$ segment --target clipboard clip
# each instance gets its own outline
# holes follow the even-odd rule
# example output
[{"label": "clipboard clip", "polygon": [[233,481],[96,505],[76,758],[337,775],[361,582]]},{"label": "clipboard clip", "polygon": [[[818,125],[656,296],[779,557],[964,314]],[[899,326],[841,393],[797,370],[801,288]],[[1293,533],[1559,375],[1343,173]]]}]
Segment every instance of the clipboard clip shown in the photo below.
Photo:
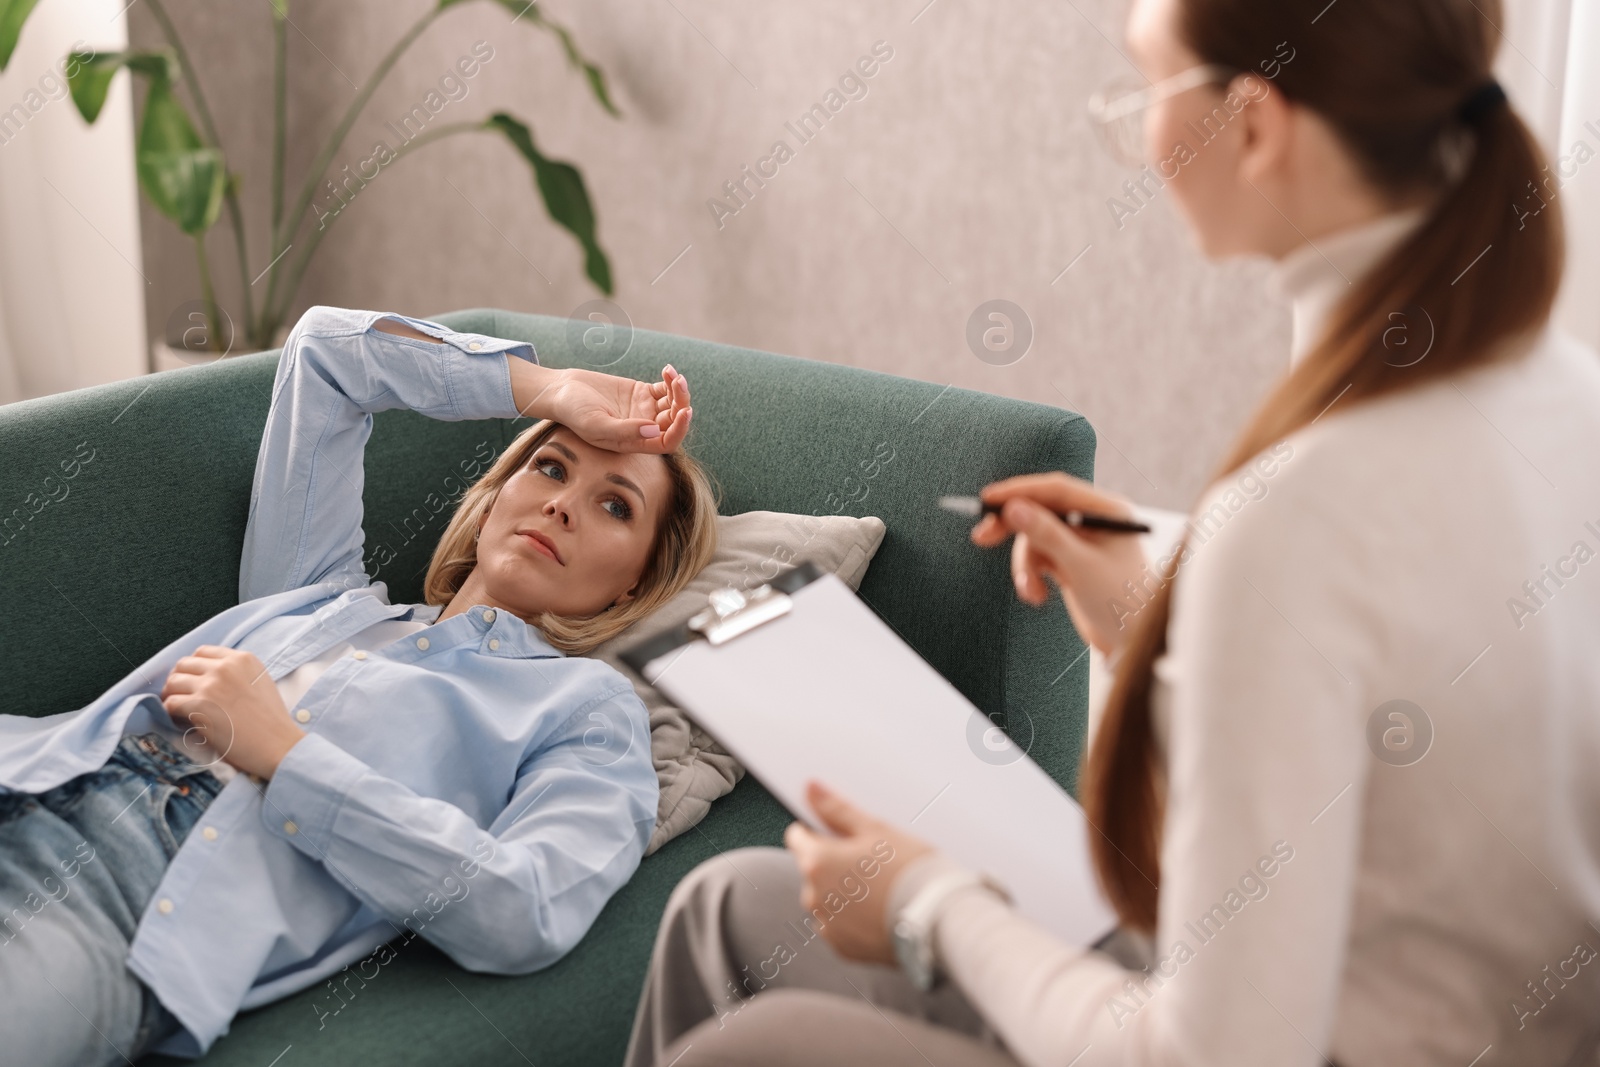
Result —
[{"label": "clipboard clip", "polygon": [[764,623],[783,616],[792,610],[793,602],[789,595],[776,589],[770,584],[763,584],[747,594],[733,587],[718,588],[708,595],[708,607],[689,619],[688,629],[701,635],[713,646],[718,646]]},{"label": "clipboard clip", "polygon": [[704,639],[713,646],[720,645],[767,622],[787,614],[793,607],[791,596],[805,586],[823,576],[824,572],[815,562],[807,560],[779,573],[767,583],[747,593],[733,587],[720,587],[708,595],[708,606],[685,623],[620,651],[620,659],[642,678],[653,681],[647,669],[652,662],[697,639]]}]

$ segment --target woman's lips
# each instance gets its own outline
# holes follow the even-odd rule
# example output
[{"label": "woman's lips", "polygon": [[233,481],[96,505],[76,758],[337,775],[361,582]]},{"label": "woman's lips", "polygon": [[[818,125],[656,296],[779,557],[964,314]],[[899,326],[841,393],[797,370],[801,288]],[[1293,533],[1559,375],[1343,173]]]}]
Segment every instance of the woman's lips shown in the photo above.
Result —
[{"label": "woman's lips", "polygon": [[563,563],[553,547],[538,535],[530,532],[523,532],[518,535],[533,546],[536,550],[548,556],[559,563]]}]

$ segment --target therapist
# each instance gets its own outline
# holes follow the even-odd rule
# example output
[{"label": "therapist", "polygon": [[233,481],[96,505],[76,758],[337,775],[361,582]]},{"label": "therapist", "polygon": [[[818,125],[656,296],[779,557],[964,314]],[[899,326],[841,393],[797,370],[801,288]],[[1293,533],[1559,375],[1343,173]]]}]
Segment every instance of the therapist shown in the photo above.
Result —
[{"label": "therapist", "polygon": [[[1545,1065],[1595,1063],[1600,991],[1600,356],[1547,325],[1563,262],[1560,212],[1540,150],[1490,73],[1504,12],[1495,0],[1136,0],[1127,28],[1128,51],[1151,87],[1100,110],[1111,123],[1142,122],[1144,149],[1206,256],[1267,255],[1294,310],[1291,364],[1243,426],[1195,509],[1177,557],[1146,561],[1135,538],[1067,528],[1044,509],[1078,507],[1128,515],[1128,503],[1058,472],[1011,478],[983,490],[1004,508],[972,531],[979,546],[1009,541],[1018,595],[1037,606],[1056,582],[1079,632],[1108,659],[1115,676],[1080,782],[1098,874],[1122,926],[1097,949],[1062,942],[1017,913],[993,885],[901,830],[815,787],[809,799],[836,837],[791,825],[784,849],[744,849],[706,861],[686,878],[668,903],[635,1024],[629,1065],[1219,1065]],[[850,886],[849,902],[807,939],[810,909]],[[1035,848],[1061,847],[1041,825]]]}]

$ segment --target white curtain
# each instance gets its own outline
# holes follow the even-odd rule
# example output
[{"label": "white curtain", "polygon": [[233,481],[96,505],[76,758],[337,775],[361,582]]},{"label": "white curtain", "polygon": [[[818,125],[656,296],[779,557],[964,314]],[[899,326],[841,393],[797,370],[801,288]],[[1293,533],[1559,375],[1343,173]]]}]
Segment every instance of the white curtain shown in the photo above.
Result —
[{"label": "white curtain", "polygon": [[127,48],[125,0],[46,0],[33,10],[0,83],[0,404],[140,375],[148,371],[142,262],[133,155],[133,117],[128,73],[119,73],[96,125],[84,124],[66,91],[62,60],[74,46],[103,53]]},{"label": "white curtain", "polygon": [[1508,0],[1497,71],[1510,96],[1538,134],[1551,161],[1550,179],[1541,193],[1548,201],[1553,190],[1564,212],[1567,226],[1567,269],[1555,315],[1558,325],[1600,349],[1600,0]]}]

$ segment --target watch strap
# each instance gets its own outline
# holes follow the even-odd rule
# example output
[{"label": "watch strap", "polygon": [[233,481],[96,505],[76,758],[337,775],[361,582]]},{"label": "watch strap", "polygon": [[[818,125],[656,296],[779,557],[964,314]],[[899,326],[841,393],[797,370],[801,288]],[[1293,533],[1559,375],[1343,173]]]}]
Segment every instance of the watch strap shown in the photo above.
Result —
[{"label": "watch strap", "polygon": [[987,889],[1009,903],[1011,895],[989,875],[945,862],[943,868],[932,874],[899,908],[891,925],[896,955],[904,971],[920,990],[930,990],[942,977],[938,964],[935,937],[938,916],[947,900],[958,891],[974,887]]}]

